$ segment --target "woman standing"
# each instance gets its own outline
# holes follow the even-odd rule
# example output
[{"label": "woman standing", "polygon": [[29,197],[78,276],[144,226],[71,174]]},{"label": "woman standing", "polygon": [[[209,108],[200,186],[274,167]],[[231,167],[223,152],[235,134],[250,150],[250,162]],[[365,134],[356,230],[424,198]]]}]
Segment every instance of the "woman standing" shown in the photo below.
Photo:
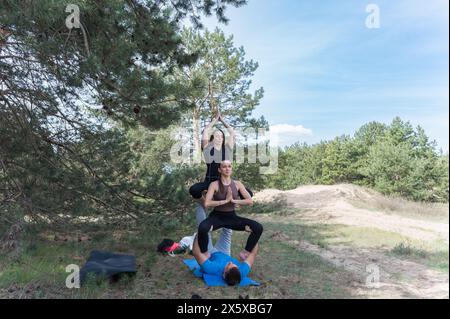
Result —
[{"label": "woman standing", "polygon": [[[207,190],[210,184],[219,179],[219,166],[222,161],[227,160],[231,161],[233,156],[233,150],[235,135],[234,129],[229,124],[225,122],[220,113],[219,112],[208,125],[203,129],[201,144],[202,151],[207,165],[207,169],[204,181],[193,185],[190,187],[189,191],[192,197],[196,200],[204,207],[204,198],[202,197],[202,193]],[[225,142],[225,135],[223,131],[217,128],[211,133],[212,130],[217,121],[221,121],[230,134],[229,138]],[[252,198],[253,194],[248,188],[247,191]],[[243,198],[241,192],[239,192],[239,196]]]}]

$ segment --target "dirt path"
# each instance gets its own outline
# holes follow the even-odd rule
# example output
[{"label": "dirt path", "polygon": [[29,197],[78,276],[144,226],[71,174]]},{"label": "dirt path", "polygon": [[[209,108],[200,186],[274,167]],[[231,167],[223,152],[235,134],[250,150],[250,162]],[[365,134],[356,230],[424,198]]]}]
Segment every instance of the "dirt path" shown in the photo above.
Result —
[{"label": "dirt path", "polygon": [[416,219],[400,216],[379,211],[363,209],[354,207],[350,201],[356,200],[369,201],[374,195],[357,186],[344,184],[328,186],[326,185],[313,185],[303,186],[293,190],[286,191],[282,191],[271,189],[267,189],[255,195],[255,201],[263,203],[273,202],[279,204],[278,205],[301,210],[298,216],[304,221],[320,222],[326,224],[339,224],[353,226],[378,228],[382,230],[395,232],[409,237],[421,240],[429,241],[441,239],[449,241],[449,224],[445,223]]},{"label": "dirt path", "polygon": [[[378,248],[359,248],[341,245],[329,245],[322,247],[306,241],[301,238],[291,238],[286,234],[275,231],[266,232],[272,239],[286,243],[297,249],[314,253],[337,267],[341,267],[353,274],[355,279],[352,286],[355,296],[374,298],[449,298],[449,281],[448,274],[430,269],[421,264],[405,259],[387,255],[385,250]],[[299,220],[303,223],[338,224],[376,228],[393,232],[423,241],[429,241],[440,239],[448,241],[449,235],[449,224],[416,219],[375,211],[356,208],[349,203],[351,199],[372,196],[362,189],[351,185],[335,185],[333,186],[304,186],[291,191],[265,190],[254,197],[257,202],[274,203],[295,210],[292,214],[287,217],[288,220]],[[279,222],[279,218],[271,213],[262,217],[261,221]],[[377,271],[379,275],[379,284],[366,283],[371,274],[376,275]]]},{"label": "dirt path", "polygon": [[[350,272],[354,275],[354,281],[352,284],[354,291],[355,297],[384,298],[449,298],[449,282],[448,275],[437,271],[432,270],[420,264],[410,261],[388,256],[382,250],[361,248],[356,249],[340,245],[330,246],[323,248],[305,241],[292,240],[287,235],[273,232],[270,235],[272,239],[287,243],[299,250],[306,251],[317,255],[337,267],[341,267]],[[379,281],[374,282],[370,280],[371,275],[379,277]]]}]

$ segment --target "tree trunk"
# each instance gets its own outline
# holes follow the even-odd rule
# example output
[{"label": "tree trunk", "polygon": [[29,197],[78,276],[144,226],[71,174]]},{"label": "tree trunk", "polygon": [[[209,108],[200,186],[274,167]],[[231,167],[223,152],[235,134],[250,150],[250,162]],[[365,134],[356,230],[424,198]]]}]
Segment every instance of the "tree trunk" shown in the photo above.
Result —
[{"label": "tree trunk", "polygon": [[23,228],[22,224],[20,222],[11,226],[7,232],[6,232],[1,240],[1,245],[0,247],[3,252],[10,252],[14,250],[18,247],[18,241],[19,237],[22,232]]},{"label": "tree trunk", "polygon": [[212,82],[209,82],[208,89],[209,102],[210,106],[211,113],[212,115],[216,115],[218,112],[217,104],[214,98],[213,93],[213,89],[211,83]]},{"label": "tree trunk", "polygon": [[200,163],[201,158],[200,129],[200,113],[198,109],[194,107],[193,116],[193,136],[194,144],[194,155],[193,160],[194,158],[194,163]]}]

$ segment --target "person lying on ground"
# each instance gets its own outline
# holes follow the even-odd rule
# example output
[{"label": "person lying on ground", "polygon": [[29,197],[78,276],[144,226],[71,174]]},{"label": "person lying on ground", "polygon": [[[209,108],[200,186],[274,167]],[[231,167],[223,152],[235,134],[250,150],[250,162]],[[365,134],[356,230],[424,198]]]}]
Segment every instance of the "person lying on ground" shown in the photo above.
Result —
[{"label": "person lying on ground", "polygon": [[244,278],[249,274],[253,266],[258,250],[258,244],[256,244],[250,254],[246,257],[245,261],[241,262],[231,256],[231,231],[228,229],[223,229],[219,238],[215,246],[212,249],[212,243],[208,252],[202,253],[199,246],[197,235],[194,241],[193,248],[193,255],[197,262],[201,267],[203,272],[211,275],[222,276],[227,284],[231,286],[238,285],[241,281]]}]

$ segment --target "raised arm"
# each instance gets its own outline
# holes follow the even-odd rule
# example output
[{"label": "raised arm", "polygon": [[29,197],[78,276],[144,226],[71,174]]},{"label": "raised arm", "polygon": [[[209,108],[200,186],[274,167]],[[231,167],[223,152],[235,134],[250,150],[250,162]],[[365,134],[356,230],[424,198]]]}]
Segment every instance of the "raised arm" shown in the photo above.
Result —
[{"label": "raised arm", "polygon": [[208,144],[209,140],[210,132],[212,128],[220,118],[220,114],[218,113],[204,129],[202,134],[201,145],[202,149]]},{"label": "raised arm", "polygon": [[253,205],[253,201],[250,195],[244,186],[240,181],[237,181],[235,182],[238,190],[242,195],[245,198],[241,200],[236,199],[232,199],[231,202],[240,205]]},{"label": "raised arm", "polygon": [[214,194],[218,189],[218,182],[216,181],[210,184],[206,195],[205,202],[205,207],[214,207],[226,204],[227,203],[232,200],[232,196],[227,196],[227,199],[218,201],[213,200],[213,196]]},{"label": "raised arm", "polygon": [[259,246],[258,242],[244,261],[250,266],[251,269],[253,267],[254,261],[258,251]]},{"label": "raised arm", "polygon": [[231,149],[233,149],[235,137],[235,132],[233,128],[225,121],[221,114],[219,115],[219,119],[223,124],[229,133],[229,137],[227,138],[227,142],[226,142],[230,148]]},{"label": "raised arm", "polygon": [[210,256],[209,252],[202,253],[199,247],[198,242],[197,236],[196,235],[194,241],[193,246],[193,250],[192,250],[194,257],[199,265],[203,265],[203,264]]}]

